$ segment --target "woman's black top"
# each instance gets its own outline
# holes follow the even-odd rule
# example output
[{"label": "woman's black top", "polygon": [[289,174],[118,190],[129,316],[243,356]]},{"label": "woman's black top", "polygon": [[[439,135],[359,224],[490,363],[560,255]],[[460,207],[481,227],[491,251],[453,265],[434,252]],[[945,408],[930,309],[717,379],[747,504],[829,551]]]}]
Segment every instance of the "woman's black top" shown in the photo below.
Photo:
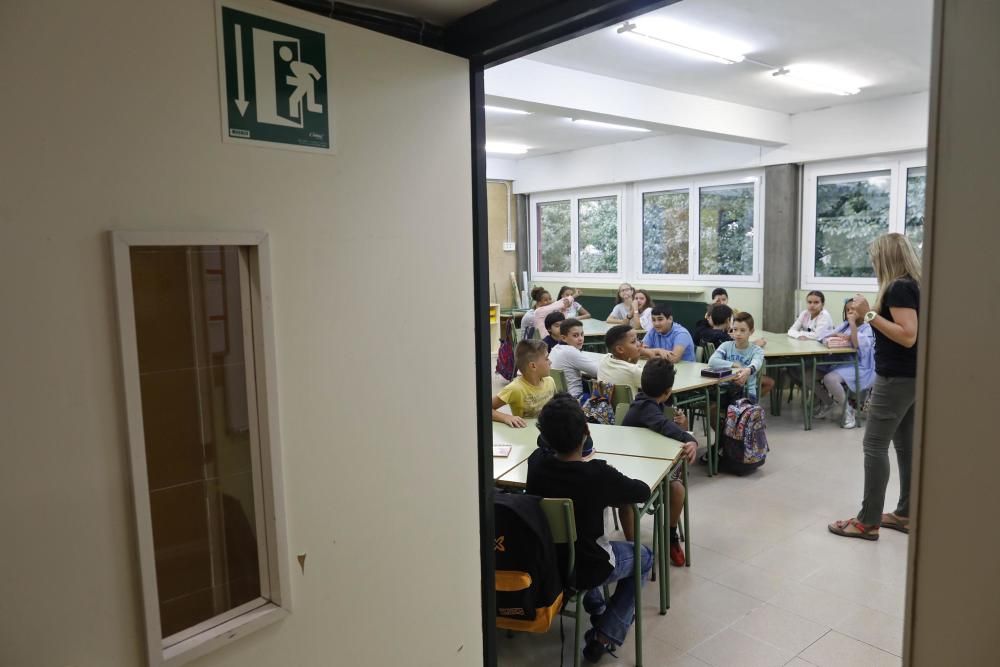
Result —
[{"label": "woman's black top", "polygon": [[[917,345],[907,348],[893,341],[876,328],[872,327],[876,339],[875,354],[876,374],[885,377],[916,377]],[[919,285],[911,279],[900,279],[893,282],[886,291],[878,314],[892,322],[891,308],[907,308],[916,310],[919,316]]]}]

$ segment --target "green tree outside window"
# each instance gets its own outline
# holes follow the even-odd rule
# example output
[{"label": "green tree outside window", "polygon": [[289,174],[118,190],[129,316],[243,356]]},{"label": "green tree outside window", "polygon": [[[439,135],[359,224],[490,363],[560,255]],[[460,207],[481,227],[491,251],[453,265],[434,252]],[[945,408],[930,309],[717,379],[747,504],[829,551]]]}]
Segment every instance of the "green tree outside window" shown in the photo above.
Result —
[{"label": "green tree outside window", "polygon": [[689,232],[689,191],[684,190],[643,193],[643,203],[642,234],[643,244],[642,265],[644,274],[688,274]]}]

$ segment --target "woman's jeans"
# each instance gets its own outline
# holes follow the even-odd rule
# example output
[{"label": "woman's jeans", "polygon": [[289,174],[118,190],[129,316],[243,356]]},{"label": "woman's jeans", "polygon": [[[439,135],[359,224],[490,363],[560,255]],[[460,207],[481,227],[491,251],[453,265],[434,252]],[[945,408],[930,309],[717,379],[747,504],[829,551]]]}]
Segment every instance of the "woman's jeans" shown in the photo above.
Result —
[{"label": "woman's jeans", "polygon": [[863,443],[865,479],[863,504],[856,520],[867,526],[880,526],[890,472],[888,449],[891,441],[896,452],[899,474],[900,490],[899,501],[894,513],[901,517],[909,517],[909,497],[914,430],[915,388],[915,378],[897,377],[885,377],[878,375],[873,386]]}]

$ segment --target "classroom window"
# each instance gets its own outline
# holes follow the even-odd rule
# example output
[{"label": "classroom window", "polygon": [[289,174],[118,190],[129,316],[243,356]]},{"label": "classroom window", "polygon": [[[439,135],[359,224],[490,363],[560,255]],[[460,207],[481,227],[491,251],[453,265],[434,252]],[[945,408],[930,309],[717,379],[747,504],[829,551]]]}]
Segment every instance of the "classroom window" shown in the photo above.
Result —
[{"label": "classroom window", "polygon": [[540,203],[537,207],[538,232],[537,241],[537,271],[549,273],[565,273],[571,271],[571,251],[572,247],[571,232],[571,204],[569,200]]},{"label": "classroom window", "polygon": [[806,165],[803,178],[802,241],[802,288],[807,289],[875,289],[875,276],[869,254],[870,244],[880,235],[891,232],[905,233],[919,254],[922,248],[926,173],[923,157],[915,154],[901,158],[864,158],[856,160]]},{"label": "classroom window", "polygon": [[579,273],[617,273],[618,255],[618,220],[617,197],[584,198],[578,200],[579,240],[578,244],[579,262]]},{"label": "classroom window", "polygon": [[699,188],[699,273],[703,275],[736,276],[749,276],[753,275],[754,241],[754,198],[755,189],[753,184],[741,184]]},{"label": "classroom window", "polygon": [[154,665],[218,638],[221,627],[232,628],[281,610],[278,544],[281,518],[275,515],[274,443],[264,387],[269,325],[261,296],[260,255],[256,246],[152,243],[163,235],[116,233],[115,255],[135,495],[144,583],[144,592],[151,661]]},{"label": "classroom window", "polygon": [[689,190],[679,190],[642,193],[642,274],[687,274],[689,257]]}]

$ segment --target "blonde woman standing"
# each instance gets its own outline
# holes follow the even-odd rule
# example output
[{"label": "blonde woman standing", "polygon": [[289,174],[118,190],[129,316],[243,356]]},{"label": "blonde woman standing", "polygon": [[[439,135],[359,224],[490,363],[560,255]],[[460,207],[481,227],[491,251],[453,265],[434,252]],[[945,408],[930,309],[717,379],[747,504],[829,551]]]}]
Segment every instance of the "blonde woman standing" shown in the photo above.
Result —
[{"label": "blonde woman standing", "polygon": [[[876,379],[872,389],[869,413],[863,442],[865,479],[862,507],[857,517],[831,523],[828,529],[836,535],[877,541],[880,526],[909,533],[909,495],[914,426],[917,339],[919,308],[920,265],[910,243],[903,234],[891,233],[877,238],[872,244],[870,253],[879,288],[875,308],[871,309],[865,297],[859,294],[853,299],[854,307],[865,314],[864,321],[870,324],[875,336]],[[890,468],[888,452],[890,441],[895,449],[898,466],[900,487],[899,500],[894,512],[883,513]]]}]

